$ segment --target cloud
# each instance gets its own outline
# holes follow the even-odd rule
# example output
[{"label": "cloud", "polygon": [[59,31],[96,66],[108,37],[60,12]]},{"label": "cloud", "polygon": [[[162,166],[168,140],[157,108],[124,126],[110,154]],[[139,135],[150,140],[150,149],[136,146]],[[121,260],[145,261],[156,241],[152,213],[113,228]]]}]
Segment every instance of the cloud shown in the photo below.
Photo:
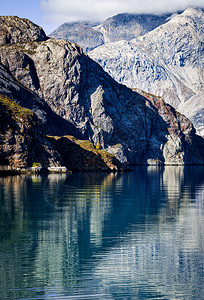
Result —
[{"label": "cloud", "polygon": [[79,20],[103,20],[118,13],[126,12],[133,13],[149,13],[172,12],[178,10],[183,10],[189,6],[195,6],[204,7],[203,0],[137,0],[43,0],[40,5],[42,10],[44,14],[44,18],[51,23],[55,23],[62,24],[63,22]]}]

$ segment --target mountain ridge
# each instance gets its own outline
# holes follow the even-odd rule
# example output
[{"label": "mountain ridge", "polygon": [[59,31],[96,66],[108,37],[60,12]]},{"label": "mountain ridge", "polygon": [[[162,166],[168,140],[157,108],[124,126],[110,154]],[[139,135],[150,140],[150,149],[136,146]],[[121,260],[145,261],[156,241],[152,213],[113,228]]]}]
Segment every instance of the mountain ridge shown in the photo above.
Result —
[{"label": "mountain ridge", "polygon": [[166,22],[171,15],[172,14],[165,14],[161,15],[153,14],[139,14],[121,13],[107,19],[101,23],[96,24],[92,23],[94,22],[88,21],[65,23],[58,27],[56,30],[49,34],[49,37],[57,39],[65,39],[78,44],[83,48],[86,53],[101,45],[104,44],[124,39],[129,41],[136,37],[152,30],[158,26]]},{"label": "mountain ridge", "polygon": [[[178,113],[161,99],[154,96],[141,95],[123,85],[119,84],[113,79],[77,45],[64,40],[47,39],[39,41],[29,39],[27,42],[1,45],[0,50],[0,60],[4,67],[19,84],[36,97],[37,101],[52,112],[54,116],[71,125],[63,129],[67,132],[61,132],[61,136],[66,135],[71,135],[73,129],[81,136],[83,140],[87,139],[95,146],[99,143],[104,150],[113,155],[123,164],[203,164],[203,158],[193,124],[186,117]],[[2,75],[4,84],[3,89],[5,94],[10,92],[13,83],[5,81]],[[31,109],[36,109],[32,105],[32,101],[24,97],[21,106],[31,104]],[[50,127],[45,121],[44,126],[52,136],[56,128]],[[47,116],[52,124],[51,116],[46,110]],[[18,26],[21,21],[20,17]]]},{"label": "mountain ridge", "polygon": [[89,53],[90,57],[97,61],[115,80],[128,86],[137,88],[163,97],[165,101],[171,104],[182,113],[186,114],[194,123],[196,128],[201,135],[204,135],[204,125],[201,117],[203,114],[203,89],[204,75],[203,71],[204,61],[204,43],[203,39],[204,25],[204,14],[202,9],[188,8],[185,12],[172,18],[166,23],[156,28],[152,31],[129,42],[123,41],[107,44],[97,48]]}]

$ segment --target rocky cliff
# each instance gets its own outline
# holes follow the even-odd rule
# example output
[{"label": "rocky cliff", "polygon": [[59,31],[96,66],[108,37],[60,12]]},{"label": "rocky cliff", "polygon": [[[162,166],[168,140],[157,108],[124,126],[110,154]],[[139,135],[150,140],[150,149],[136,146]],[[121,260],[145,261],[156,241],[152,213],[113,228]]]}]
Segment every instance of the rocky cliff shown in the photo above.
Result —
[{"label": "rocky cliff", "polygon": [[31,41],[42,41],[47,39],[46,35],[43,29],[30,21],[27,19],[22,19],[19,23],[19,18],[14,16],[8,17],[10,16],[1,16],[0,19],[0,28],[1,26],[0,35],[0,45],[11,44],[12,44]]},{"label": "rocky cliff", "polygon": [[204,28],[204,14],[203,10],[194,8],[188,8],[182,14],[176,15],[167,22],[146,34],[130,42],[124,41],[120,41],[116,43],[110,43],[97,48],[89,53],[90,57],[96,61],[117,81],[131,87],[135,87],[162,97],[169,103],[192,120],[199,134],[204,135],[204,125],[203,121],[204,113],[203,99],[204,93],[204,64],[204,42],[203,38]]},{"label": "rocky cliff", "polygon": [[[0,63],[0,93],[3,95],[12,99],[20,105],[35,112],[35,113],[42,123],[46,129],[47,133],[58,135],[63,135],[69,132],[77,137],[81,136],[79,132],[71,123],[60,117],[55,113],[51,109],[45,101],[42,96],[41,96],[22,85],[19,80],[16,80],[9,70],[9,69]],[[15,66],[15,59],[13,62]]]},{"label": "rocky cliff", "polygon": [[[148,163],[174,164],[195,163],[203,163],[203,158],[199,148],[194,128],[189,120],[182,115],[177,113],[172,107],[164,103],[162,99],[145,95],[140,95],[136,92],[116,82],[96,63],[85,54],[79,46],[64,40],[47,39],[40,41],[30,39],[26,42],[13,44],[5,44],[0,47],[0,58],[1,62],[23,86],[32,91],[40,103],[46,106],[56,116],[71,126],[64,128],[65,134],[73,134],[73,128],[81,138],[88,140],[96,145],[98,141],[105,150],[115,156],[120,162],[133,164]],[[51,135],[55,133],[56,126],[49,128],[48,123],[44,122]],[[19,18],[19,27],[22,20]]]},{"label": "rocky cliff", "polygon": [[60,155],[54,149],[51,144],[47,139],[42,125],[33,111],[26,109],[17,104],[12,100],[0,94],[0,166],[9,166],[15,169],[22,168],[33,167],[37,166],[46,168],[51,167],[62,167],[62,161]]},{"label": "rocky cliff", "polygon": [[99,143],[94,147],[93,143],[87,140],[79,140],[72,136],[68,136],[58,137],[54,136],[52,137],[48,137],[50,141],[54,147],[60,153],[62,158],[68,169],[76,171],[120,171],[128,168],[123,164],[113,155],[102,149]]},{"label": "rocky cliff", "polygon": [[103,171],[115,171],[125,167],[112,155],[101,149],[96,149],[90,141],[81,141],[73,137],[57,137],[45,136],[46,132],[60,132],[61,134],[65,131],[70,133],[73,132],[72,127],[65,122],[51,111],[42,98],[40,98],[34,93],[24,87],[12,77],[3,65],[0,63],[0,154],[0,172],[9,170],[11,171],[30,170],[30,167],[42,167],[42,171],[64,171],[64,165],[70,170]]}]

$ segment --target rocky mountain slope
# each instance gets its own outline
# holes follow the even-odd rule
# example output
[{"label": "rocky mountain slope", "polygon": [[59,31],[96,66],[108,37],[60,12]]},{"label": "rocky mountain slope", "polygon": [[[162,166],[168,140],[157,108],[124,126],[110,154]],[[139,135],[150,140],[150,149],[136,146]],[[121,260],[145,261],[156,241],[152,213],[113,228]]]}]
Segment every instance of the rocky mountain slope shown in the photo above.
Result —
[{"label": "rocky mountain slope", "polygon": [[[0,63],[0,94],[14,100],[16,102],[20,105],[35,112],[35,113],[42,123],[46,128],[47,133],[51,133],[56,135],[60,135],[65,134],[69,132],[79,137],[81,136],[75,127],[69,122],[55,114],[47,104],[42,97],[34,92],[27,88],[14,78],[10,72],[5,66]],[[16,62],[14,59],[13,64],[14,62],[14,66]]]},{"label": "rocky mountain slope", "polygon": [[183,113],[192,120],[199,134],[204,135],[204,104],[203,100],[204,94],[204,30],[204,12],[200,9],[192,8],[188,8],[181,15],[176,15],[167,22],[148,33],[129,42],[125,41],[121,41],[104,45],[95,49],[89,53],[90,57],[99,63],[115,80],[128,86],[140,89],[163,97],[165,101],[169,103],[182,113]]},{"label": "rocky mountain slope", "polygon": [[91,22],[81,22],[65,23],[60,26],[53,32],[49,36],[56,39],[65,39],[78,44],[82,47],[85,52],[88,52],[97,47],[105,43],[113,42],[121,40],[125,40],[129,41],[152,30],[157,27],[166,22],[170,16],[170,14],[159,15],[147,14],[135,14],[121,13],[105,20],[105,21],[100,24],[98,24]]},{"label": "rocky mountain slope", "polygon": [[104,38],[104,43],[108,43],[123,40],[129,41],[139,36],[141,36],[151,31],[157,27],[167,22],[171,15],[172,14],[155,15],[157,14],[134,14],[123,13],[116,15],[107,19],[99,25],[92,28],[102,33]]},{"label": "rocky mountain slope", "polygon": [[94,27],[99,24],[89,22],[75,22],[71,23],[65,23],[60,26],[53,32],[49,35],[52,38],[59,39],[63,39],[67,40],[71,42],[74,42],[82,47],[85,52],[88,52],[97,47],[103,44],[104,44],[104,38],[103,34],[99,31],[95,30]]},{"label": "rocky mountain slope", "polygon": [[19,22],[19,18],[14,16],[10,17],[5,16],[1,16],[0,19],[0,28],[1,26],[0,35],[0,45],[8,44],[12,44],[31,41],[35,40],[36,41],[42,41],[47,39],[46,35],[43,29],[37,25],[27,19],[21,19],[21,22]]},{"label": "rocky mountain slope", "polygon": [[51,167],[62,167],[62,161],[60,155],[54,149],[46,137],[45,132],[41,123],[33,112],[33,111],[26,109],[17,104],[12,100],[0,94],[0,165],[9,166],[15,169],[39,166],[44,168]]},{"label": "rocky mountain slope", "polygon": [[[57,171],[64,171],[64,165],[71,170],[84,170],[88,171],[99,170],[110,171],[119,170],[125,167],[112,155],[101,149],[96,149],[91,142],[85,140],[81,141],[73,137],[54,137],[44,135],[48,132],[52,133],[57,132],[61,134],[65,131],[71,133],[73,128],[67,124],[65,120],[57,116],[46,104],[43,100],[34,93],[24,87],[12,77],[3,65],[0,63],[0,154],[0,171],[26,169],[29,167],[43,167],[42,171],[52,170]],[[77,137],[77,130],[73,129]]]},{"label": "rocky mountain slope", "polygon": [[[99,143],[106,151],[115,156],[122,163],[140,164],[145,163],[153,164],[158,163],[165,164],[203,163],[203,158],[200,148],[201,139],[195,135],[195,131],[191,123],[186,117],[178,113],[160,98],[144,94],[142,95],[116,82],[95,62],[86,55],[79,46],[64,40],[46,39],[42,41],[33,40],[21,43],[0,45],[0,58],[1,62],[17,81],[34,95],[36,99],[33,103],[41,104],[53,112],[53,124],[56,116],[71,126],[63,128],[67,135],[73,134],[72,129],[83,139],[87,139],[95,146]],[[57,125],[49,128],[46,121],[44,126],[53,135]],[[51,115],[46,114],[52,124]],[[22,20],[19,18],[18,22],[20,26]],[[29,101],[25,100],[25,107]],[[12,31],[15,32],[15,26]],[[6,82],[4,88],[6,91]],[[24,105],[22,100],[21,105]]]}]

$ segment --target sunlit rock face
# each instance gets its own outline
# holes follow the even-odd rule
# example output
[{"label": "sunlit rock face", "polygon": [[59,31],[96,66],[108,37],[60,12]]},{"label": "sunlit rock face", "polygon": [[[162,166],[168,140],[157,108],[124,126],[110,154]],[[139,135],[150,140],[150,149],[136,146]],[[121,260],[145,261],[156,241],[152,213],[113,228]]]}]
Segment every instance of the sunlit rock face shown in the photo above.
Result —
[{"label": "sunlit rock face", "polygon": [[46,35],[43,29],[27,19],[22,19],[19,23],[19,18],[14,16],[0,16],[0,28],[1,26],[0,35],[0,45],[9,44],[14,44],[18,42],[37,41],[42,41],[47,39]]},{"label": "sunlit rock face", "polygon": [[[38,41],[26,42],[0,46],[0,58],[1,62],[23,86],[32,91],[51,113],[47,113],[50,126],[45,123],[48,131],[52,134],[66,134],[77,135],[84,139],[89,139],[95,146],[98,141],[103,148],[115,156],[123,163],[140,164],[171,164],[202,163],[203,159],[198,146],[198,139],[195,135],[195,131],[192,125],[185,116],[179,114],[170,106],[164,103],[162,99],[143,93],[139,94],[123,85],[117,83],[95,62],[86,55],[78,45],[62,40],[50,39],[38,42]],[[65,126],[55,120],[65,121]],[[53,113],[53,125],[52,122],[52,112]]]},{"label": "sunlit rock face", "polygon": [[194,8],[188,8],[181,14],[173,16],[169,21],[146,34],[130,41],[121,41],[114,43],[109,43],[95,49],[89,53],[90,57],[97,61],[117,82],[125,84],[129,87],[137,88],[154,94],[158,96],[162,96],[164,100],[172,105],[182,113],[183,113],[193,121],[198,133],[204,135],[203,115],[204,75],[203,69],[204,57],[203,52],[204,14],[203,10]]}]

